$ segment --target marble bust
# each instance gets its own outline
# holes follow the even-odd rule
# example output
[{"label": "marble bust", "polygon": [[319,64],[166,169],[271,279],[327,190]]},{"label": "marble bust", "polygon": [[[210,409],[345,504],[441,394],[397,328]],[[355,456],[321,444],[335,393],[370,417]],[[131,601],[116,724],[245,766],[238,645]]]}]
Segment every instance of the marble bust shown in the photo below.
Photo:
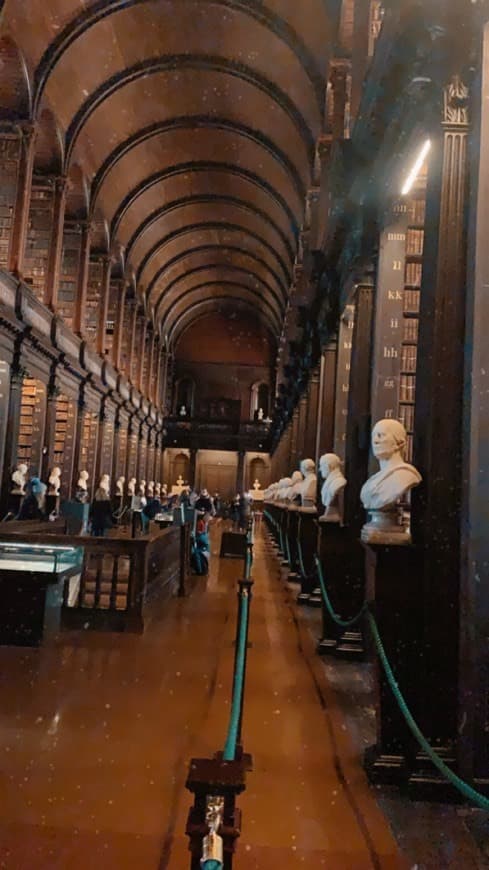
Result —
[{"label": "marble bust", "polygon": [[117,479],[116,484],[116,494],[119,498],[123,497],[124,493],[124,489],[125,477],[121,476]]},{"label": "marble bust", "polygon": [[128,483],[128,495],[133,496],[135,495],[136,483],[137,482],[135,477],[131,477]]},{"label": "marble bust", "polygon": [[347,482],[342,472],[342,461],[335,453],[328,453],[321,456],[319,462],[319,467],[321,475],[324,481],[321,491],[321,497],[322,503],[325,509],[323,517],[326,521],[333,522],[341,522],[342,517],[339,505],[339,501],[344,488]]},{"label": "marble bust", "polygon": [[301,506],[308,508],[316,508],[317,486],[317,479],[315,462],[311,459],[303,459],[300,464],[300,470],[304,478],[299,490],[301,499]]},{"label": "marble bust", "polygon": [[103,474],[100,480],[99,484],[99,488],[105,491],[108,495],[110,491],[110,478],[108,474]]},{"label": "marble bust", "polygon": [[261,489],[261,485],[258,479],[255,479],[254,483],[253,484],[253,488],[256,492],[257,491]]},{"label": "marble bust", "polygon": [[292,478],[286,477],[281,480],[280,485],[278,500],[282,502],[286,501],[288,498],[288,494],[292,485]]},{"label": "marble bust", "polygon": [[61,478],[61,469],[58,467],[54,467],[51,471],[48,481],[49,485],[49,494],[52,495],[58,496],[60,492]]},{"label": "marble bust", "polygon": [[148,497],[153,498],[154,494],[154,481],[150,481],[148,484],[147,489],[147,493]]},{"label": "marble bust", "polygon": [[160,498],[161,492],[161,483],[157,482],[156,481],[154,489],[155,497]]},{"label": "marble bust", "polygon": [[399,523],[399,503],[404,496],[421,482],[421,476],[415,467],[405,462],[403,456],[407,438],[406,431],[402,423],[396,420],[385,419],[376,423],[372,431],[372,450],[380,466],[380,471],[370,477],[363,486],[360,494],[364,508],[370,513],[369,521],[362,531],[362,539],[370,540],[374,529],[387,531],[391,530],[408,537]]},{"label": "marble bust", "polygon": [[88,488],[88,482],[89,476],[87,470],[81,470],[79,473],[79,478],[77,484],[77,489],[87,492]]},{"label": "marble bust", "polygon": [[139,487],[139,495],[141,496],[145,496],[146,492],[146,482],[143,478],[140,482]]},{"label": "marble bust", "polygon": [[18,464],[16,469],[13,473],[11,478],[14,485],[11,493],[20,494],[25,494],[25,487],[27,480],[27,476],[28,466],[23,463]]},{"label": "marble bust", "polygon": [[304,479],[302,472],[298,470],[293,472],[291,479],[292,484],[287,494],[287,499],[289,503],[297,502],[300,501],[301,495],[301,489]]}]

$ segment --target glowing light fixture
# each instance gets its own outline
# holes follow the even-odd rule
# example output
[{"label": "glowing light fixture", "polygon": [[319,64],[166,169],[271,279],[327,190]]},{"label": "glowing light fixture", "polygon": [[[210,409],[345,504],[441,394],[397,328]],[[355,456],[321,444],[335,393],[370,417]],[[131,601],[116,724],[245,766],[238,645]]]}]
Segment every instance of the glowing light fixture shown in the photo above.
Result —
[{"label": "glowing light fixture", "polygon": [[409,193],[416,179],[431,148],[431,140],[427,139],[424,143],[416,159],[402,188],[401,193],[403,196]]}]

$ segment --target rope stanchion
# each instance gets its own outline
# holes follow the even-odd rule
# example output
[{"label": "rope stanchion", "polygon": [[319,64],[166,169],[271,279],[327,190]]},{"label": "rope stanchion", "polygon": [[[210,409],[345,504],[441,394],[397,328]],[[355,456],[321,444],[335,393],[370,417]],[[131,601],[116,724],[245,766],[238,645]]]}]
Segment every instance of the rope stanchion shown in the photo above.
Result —
[{"label": "rope stanchion", "polygon": [[320,562],[317,556],[315,558],[321,590],[326,608],[331,618],[339,627],[346,628],[353,625],[365,616],[372,635],[373,640],[389,686],[408,727],[416,740],[438,771],[467,799],[483,810],[489,810],[489,798],[476,790],[451,770],[435,751],[421,731],[409,708],[396,680],[385,650],[375,618],[369,608],[368,601],[364,603],[359,613],[351,619],[345,620],[339,617],[335,612],[328,595]]},{"label": "rope stanchion", "polygon": [[410,711],[403,695],[396,681],[382,642],[376,621],[372,613],[367,609],[367,619],[378,654],[390,688],[393,693],[400,710],[411,732],[421,747],[438,770],[462,795],[482,809],[489,810],[489,799],[472,787],[451,770],[433,749],[421,731]]},{"label": "rope stanchion", "polygon": [[319,559],[316,555],[315,560],[319,581],[324,603],[331,618],[340,628],[347,628],[353,626],[361,620],[365,614],[368,607],[367,602],[364,602],[361,609],[357,615],[347,620],[340,618],[335,612],[332,604],[328,595],[325,582],[321,564]]},{"label": "rope stanchion", "polygon": [[232,705],[229,726],[223,756],[223,761],[233,761],[235,757],[244,690],[244,676],[247,636],[248,629],[249,597],[245,589],[241,594],[241,620],[239,629],[238,644],[236,659],[236,669]]}]

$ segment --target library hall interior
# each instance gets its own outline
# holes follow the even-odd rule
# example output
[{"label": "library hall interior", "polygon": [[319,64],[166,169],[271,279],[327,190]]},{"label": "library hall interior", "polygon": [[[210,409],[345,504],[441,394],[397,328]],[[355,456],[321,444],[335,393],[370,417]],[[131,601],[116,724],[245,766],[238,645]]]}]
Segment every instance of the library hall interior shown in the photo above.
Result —
[{"label": "library hall interior", "polygon": [[489,0],[0,0],[0,869],[10,870],[489,870]]}]

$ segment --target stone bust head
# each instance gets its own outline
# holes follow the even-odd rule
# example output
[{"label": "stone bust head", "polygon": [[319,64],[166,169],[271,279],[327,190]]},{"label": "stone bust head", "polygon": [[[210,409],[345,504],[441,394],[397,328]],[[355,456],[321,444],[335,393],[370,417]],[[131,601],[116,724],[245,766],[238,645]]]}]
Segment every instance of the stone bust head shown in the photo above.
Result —
[{"label": "stone bust head", "polygon": [[338,503],[339,496],[347,482],[342,472],[342,461],[338,455],[332,453],[322,455],[319,462],[320,471],[324,481],[321,493],[321,499],[325,509],[324,516],[332,521],[340,521],[341,518]]},{"label": "stone bust head", "polygon": [[300,471],[305,476],[299,490],[301,498],[302,507],[314,508],[316,504],[316,495],[317,479],[315,462],[311,459],[303,459],[300,464]]},{"label": "stone bust head", "polygon": [[382,510],[387,511],[394,508],[406,493],[421,482],[421,477],[418,471],[411,465],[405,462],[403,456],[407,440],[407,435],[403,424],[396,420],[384,419],[377,422],[373,428],[371,441],[373,454],[379,462],[380,471],[370,477],[364,485],[361,492],[361,499],[364,506],[367,510]]}]

